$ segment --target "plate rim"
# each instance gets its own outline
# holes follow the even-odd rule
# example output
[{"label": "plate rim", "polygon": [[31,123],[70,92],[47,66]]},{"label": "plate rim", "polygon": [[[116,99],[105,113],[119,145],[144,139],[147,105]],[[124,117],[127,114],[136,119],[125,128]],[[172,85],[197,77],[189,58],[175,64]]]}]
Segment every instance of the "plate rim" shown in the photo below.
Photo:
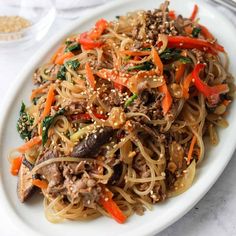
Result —
[{"label": "plate rim", "polygon": [[[134,2],[137,0],[118,0],[120,1],[111,2],[93,9],[88,10],[90,14],[72,22],[68,22],[72,25],[67,24],[65,27],[63,27],[61,32],[56,33],[47,40],[37,51],[25,65],[20,72],[13,83],[8,90],[9,92],[4,98],[2,102],[0,107],[3,108],[4,113],[0,117],[0,149],[2,149],[2,139],[5,121],[11,109],[11,106],[16,98],[17,93],[27,80],[27,74],[29,74],[33,67],[37,66],[44,57],[49,53],[50,49],[59,43],[63,37],[67,35],[73,30],[81,26],[85,23],[89,21],[93,18],[100,15],[104,12],[106,12],[111,9],[128,4],[128,2]],[[223,165],[219,169],[216,175],[207,182],[210,184],[204,186],[200,193],[186,207],[182,207],[179,213],[174,216],[166,223],[157,229],[154,227],[148,227],[148,225],[142,226],[146,229],[145,232],[137,232],[134,230],[132,231],[132,235],[152,235],[160,232],[177,221],[194,207],[212,187],[218,179],[222,173],[232,157],[236,147],[236,139],[233,146],[232,144],[228,152],[229,154]],[[24,232],[28,232],[36,236],[43,235],[37,232],[21,220],[14,209],[12,207],[7,197],[4,184],[2,180],[3,176],[2,171],[1,172],[2,167],[0,166],[0,195],[1,201],[5,204],[2,204],[3,210],[7,212],[7,216],[10,219],[14,219],[14,223]],[[211,10],[211,13],[216,14],[214,13],[220,14],[224,21],[228,23],[227,27],[230,28],[236,35],[236,29],[234,25],[223,13],[218,10],[213,6],[207,2],[203,0],[191,0],[191,3],[197,3],[198,5],[207,6],[207,8]],[[154,224],[149,224],[152,226]]]}]

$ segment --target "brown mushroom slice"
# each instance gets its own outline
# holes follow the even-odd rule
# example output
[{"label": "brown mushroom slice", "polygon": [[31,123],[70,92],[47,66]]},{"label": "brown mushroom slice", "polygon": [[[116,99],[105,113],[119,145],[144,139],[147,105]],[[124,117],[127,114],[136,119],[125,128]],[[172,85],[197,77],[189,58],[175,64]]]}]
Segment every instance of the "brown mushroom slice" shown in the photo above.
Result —
[{"label": "brown mushroom slice", "polygon": [[18,177],[17,190],[17,194],[20,201],[21,202],[23,203],[24,202],[33,194],[35,187],[32,183],[32,178],[31,174],[30,169],[27,165],[26,167],[24,160],[19,171]]}]

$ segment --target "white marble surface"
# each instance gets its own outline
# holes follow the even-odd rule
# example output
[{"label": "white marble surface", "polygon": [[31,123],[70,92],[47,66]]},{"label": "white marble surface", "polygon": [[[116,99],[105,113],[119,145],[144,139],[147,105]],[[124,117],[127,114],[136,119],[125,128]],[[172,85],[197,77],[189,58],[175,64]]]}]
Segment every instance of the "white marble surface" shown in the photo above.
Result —
[{"label": "white marble surface", "polygon": [[[228,236],[232,236],[236,235],[236,152],[231,161],[218,181],[202,200],[188,213],[182,218],[174,224],[162,232],[155,236],[201,236],[205,235]],[[4,97],[10,85],[13,84],[17,74],[34,53],[39,48],[41,44],[45,43],[48,36],[53,35],[57,26],[61,27],[69,23],[69,21],[64,19],[57,19],[52,29],[44,41],[39,43],[32,48],[16,54],[0,54],[0,93],[1,97]],[[0,203],[0,236],[21,236],[26,235],[25,233],[15,227],[14,222],[12,222],[6,217],[7,213],[2,211]],[[231,20],[235,22],[236,18],[234,14],[226,12],[226,14],[231,17]],[[1,108],[1,99],[0,101],[0,110]],[[221,8],[220,10],[225,10]]]}]

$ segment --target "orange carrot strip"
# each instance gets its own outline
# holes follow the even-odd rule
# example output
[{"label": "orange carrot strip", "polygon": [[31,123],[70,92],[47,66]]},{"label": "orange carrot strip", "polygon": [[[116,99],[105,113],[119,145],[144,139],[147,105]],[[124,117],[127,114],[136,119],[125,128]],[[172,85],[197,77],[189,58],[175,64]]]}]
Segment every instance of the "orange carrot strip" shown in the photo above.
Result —
[{"label": "orange carrot strip", "polygon": [[166,84],[161,85],[163,86],[158,87],[160,92],[164,94],[164,97],[162,101],[162,107],[164,115],[168,112],[172,104],[173,99],[172,98],[169,92],[168,88]]},{"label": "orange carrot strip", "polygon": [[201,29],[201,33],[205,38],[210,40],[214,40],[214,37],[207,28],[203,25],[199,25]]},{"label": "orange carrot strip", "polygon": [[178,82],[180,81],[184,74],[186,68],[186,64],[180,63],[176,70],[175,75],[175,81]]},{"label": "orange carrot strip", "polygon": [[192,158],[192,155],[193,151],[196,141],[196,136],[194,135],[191,142],[187,157],[187,165],[189,165]]},{"label": "orange carrot strip", "polygon": [[39,136],[35,136],[37,137],[34,137],[27,142],[25,143],[21,146],[16,149],[18,152],[23,153],[24,153],[31,148],[36,145],[41,143],[42,141],[41,137]]},{"label": "orange carrot strip", "polygon": [[104,191],[104,197],[101,197],[99,201],[99,202],[109,214],[113,218],[119,223],[121,224],[125,222],[127,218],[120,209],[116,203],[112,198],[112,194],[108,189],[104,189],[107,191]]},{"label": "orange carrot strip", "polygon": [[88,62],[87,62],[85,66],[86,74],[86,76],[90,85],[93,89],[95,89],[96,83],[95,76],[94,78],[93,72]]},{"label": "orange carrot strip", "polygon": [[125,51],[121,51],[120,53],[131,56],[146,56],[150,55],[151,52],[149,51],[135,51],[123,50]]},{"label": "orange carrot strip", "polygon": [[42,93],[45,88],[46,87],[41,87],[37,88],[33,90],[32,91],[30,99],[33,100],[37,95]]},{"label": "orange carrot strip", "polygon": [[189,73],[185,79],[184,78],[183,85],[183,97],[186,99],[190,98],[189,97],[189,88],[193,78],[192,73],[190,73],[190,75]]},{"label": "orange carrot strip", "polygon": [[198,12],[198,5],[195,4],[194,7],[193,11],[190,17],[190,20],[194,21]]},{"label": "orange carrot strip", "polygon": [[156,67],[157,67],[160,74],[161,76],[163,73],[163,64],[158,54],[157,50],[153,47],[152,46],[152,51],[151,51],[153,59],[153,61]]},{"label": "orange carrot strip", "polygon": [[15,176],[19,174],[18,173],[20,169],[22,162],[23,158],[24,157],[20,156],[15,158],[11,161],[11,168],[10,170],[11,174]]},{"label": "orange carrot strip", "polygon": [[67,59],[69,59],[73,57],[75,55],[71,52],[67,52],[63,54],[57,56],[55,60],[55,64],[63,65],[64,61]]},{"label": "orange carrot strip", "polygon": [[226,107],[233,101],[229,100],[225,100],[227,99],[223,100],[222,104],[223,102],[223,106],[224,104]]},{"label": "orange carrot strip", "polygon": [[49,89],[46,100],[44,109],[42,114],[40,118],[40,120],[42,120],[48,115],[49,115],[51,108],[53,102],[55,98],[54,89],[54,87],[52,83],[49,88]]},{"label": "orange carrot strip", "polygon": [[54,63],[58,55],[61,55],[64,51],[66,46],[65,45],[61,45],[56,51],[53,55],[50,60],[51,63]]},{"label": "orange carrot strip", "polygon": [[48,183],[44,180],[34,179],[32,180],[32,184],[42,189],[46,189],[48,187]]}]

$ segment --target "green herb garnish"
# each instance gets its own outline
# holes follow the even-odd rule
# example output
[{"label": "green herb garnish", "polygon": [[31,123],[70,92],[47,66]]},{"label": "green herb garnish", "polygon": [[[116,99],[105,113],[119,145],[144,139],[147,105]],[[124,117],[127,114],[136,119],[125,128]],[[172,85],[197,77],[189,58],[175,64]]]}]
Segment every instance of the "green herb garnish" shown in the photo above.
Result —
[{"label": "green herb garnish", "polygon": [[188,57],[181,56],[178,60],[182,63],[185,64],[193,63],[192,62],[192,60]]},{"label": "green herb garnish", "polygon": [[26,111],[26,107],[24,103],[25,102],[22,102],[20,110],[20,116],[17,122],[17,130],[20,135],[20,137],[24,140],[28,141],[31,137],[31,132],[30,128],[32,125],[34,120]]},{"label": "green herb garnish", "polygon": [[[59,70],[57,74],[57,79],[64,80],[66,80],[66,74],[67,70],[65,66],[65,65],[62,65]],[[66,65],[71,68],[71,69],[75,70],[80,66],[80,62],[76,59],[77,60],[71,60],[66,62]]]},{"label": "green herb garnish", "polygon": [[62,109],[60,110],[53,116],[46,116],[43,121],[42,124],[42,143],[44,146],[47,141],[48,137],[48,133],[49,129],[53,122],[56,117],[63,114],[65,111],[66,110]]},{"label": "green herb garnish", "polygon": [[201,28],[195,27],[192,32],[192,36],[195,38],[198,38],[200,31],[201,33]]},{"label": "green herb garnish", "polygon": [[126,108],[134,102],[134,100],[138,98],[138,95],[137,94],[133,94],[125,103],[124,107]]},{"label": "green herb garnish", "polygon": [[163,52],[160,54],[160,58],[163,60],[168,61],[175,61],[179,60],[180,62],[185,64],[190,63],[192,62],[190,58],[188,57],[183,56],[181,55],[181,51],[182,50],[178,49],[169,48],[167,49]]},{"label": "green herb garnish", "polygon": [[66,65],[72,69],[75,70],[80,66],[80,61],[79,63],[78,59],[74,60],[71,60],[66,62]]},{"label": "green herb garnish", "polygon": [[66,80],[66,71],[67,71],[65,66],[63,65],[62,65],[59,70],[57,74],[57,79],[62,80]]},{"label": "green herb garnish", "polygon": [[69,44],[66,49],[65,52],[69,52],[70,51],[71,52],[76,50],[80,50],[81,48],[80,44],[76,43],[72,43],[74,44]]},{"label": "green herb garnish", "polygon": [[130,67],[127,69],[128,71],[139,70],[151,70],[153,68],[153,64],[150,62],[143,62],[145,63],[134,66]]}]

